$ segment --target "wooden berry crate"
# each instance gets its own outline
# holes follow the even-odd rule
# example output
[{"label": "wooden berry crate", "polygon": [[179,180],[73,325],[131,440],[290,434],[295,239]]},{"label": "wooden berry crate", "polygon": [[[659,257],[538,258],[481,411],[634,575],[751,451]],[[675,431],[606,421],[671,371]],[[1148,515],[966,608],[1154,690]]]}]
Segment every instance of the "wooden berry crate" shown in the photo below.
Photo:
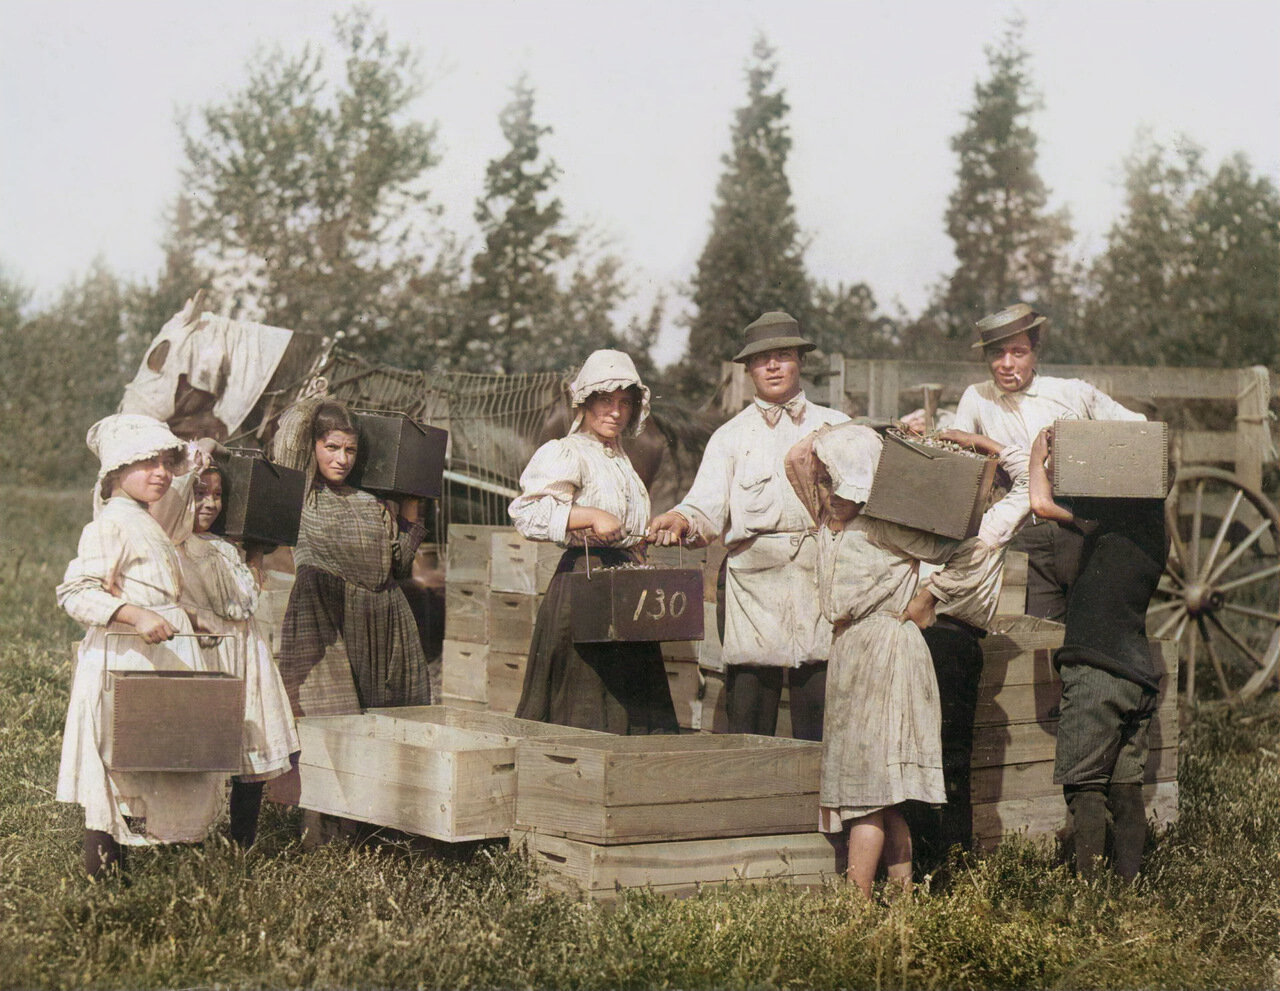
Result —
[{"label": "wooden berry crate", "polygon": [[542,738],[522,740],[516,756],[520,784],[516,820],[520,826],[592,843],[617,844],[811,831],[818,823],[818,791],[821,744],[762,736],[690,734],[621,737],[608,735],[569,739]]}]

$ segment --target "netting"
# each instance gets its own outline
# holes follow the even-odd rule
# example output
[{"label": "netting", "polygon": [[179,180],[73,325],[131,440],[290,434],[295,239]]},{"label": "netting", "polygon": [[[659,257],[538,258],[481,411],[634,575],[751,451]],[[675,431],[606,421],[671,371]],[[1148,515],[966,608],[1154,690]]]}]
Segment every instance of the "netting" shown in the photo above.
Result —
[{"label": "netting", "polygon": [[450,435],[439,530],[449,523],[508,525],[507,505],[518,493],[518,479],[545,425],[563,405],[562,375],[551,372],[506,375],[409,371],[370,363],[350,353],[334,349],[302,392],[314,391],[325,379],[328,393],[357,409],[397,410],[427,424],[447,430]]}]

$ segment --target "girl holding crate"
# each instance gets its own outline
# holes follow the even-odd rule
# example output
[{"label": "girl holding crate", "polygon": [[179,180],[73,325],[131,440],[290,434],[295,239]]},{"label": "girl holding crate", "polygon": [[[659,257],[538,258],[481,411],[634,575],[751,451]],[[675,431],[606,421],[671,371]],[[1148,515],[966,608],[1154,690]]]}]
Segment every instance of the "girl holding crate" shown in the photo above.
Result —
[{"label": "girl holding crate", "polygon": [[167,493],[175,474],[188,470],[188,448],[160,421],[142,415],[118,414],[99,421],[88,431],[87,444],[101,462],[94,494],[94,518],[82,531],[77,554],[56,591],[58,604],[87,629],[78,649],[65,728],[56,794],[57,800],[82,805],[85,815],[84,868],[92,877],[122,863],[123,847],[203,840],[222,809],[227,775],[220,772],[114,772],[106,766],[100,749],[105,671],[213,670],[197,645],[189,619],[178,602],[182,571],[172,540],[147,510]]},{"label": "girl holding crate", "polygon": [[[218,466],[210,462],[185,476],[153,510],[177,545],[183,582],[180,602],[196,631],[218,636],[205,649],[212,667],[245,679],[245,710],[241,769],[232,779],[230,807],[230,835],[242,847],[251,846],[255,839],[264,783],[290,770],[290,755],[300,748],[288,697],[269,645],[252,618],[259,600],[262,546],[247,547],[248,565],[234,545],[209,531],[222,510],[223,478]],[[200,441],[200,447],[211,451],[216,442]]]}]

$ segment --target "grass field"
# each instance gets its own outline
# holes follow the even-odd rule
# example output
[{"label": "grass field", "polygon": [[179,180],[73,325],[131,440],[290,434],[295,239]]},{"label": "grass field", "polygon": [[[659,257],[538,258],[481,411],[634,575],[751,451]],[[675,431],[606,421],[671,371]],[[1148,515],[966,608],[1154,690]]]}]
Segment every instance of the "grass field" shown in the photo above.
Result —
[{"label": "grass field", "polygon": [[1147,873],[1134,885],[1078,882],[1057,865],[1051,853],[1014,842],[958,872],[949,887],[894,904],[868,906],[840,883],[808,892],[776,887],[710,889],[682,902],[633,891],[613,911],[538,890],[530,865],[498,844],[443,858],[397,846],[357,849],[338,843],[308,852],[297,843],[297,813],[268,808],[259,844],[246,856],[218,836],[201,846],[137,851],[130,858],[130,884],[90,882],[79,873],[80,810],[53,802],[53,793],[76,627],[55,606],[53,592],[88,512],[88,493],[51,495],[0,486],[0,959],[0,987],[368,987],[745,988],[749,987],[1038,988],[1274,988],[1280,985],[1280,713],[1273,693],[1244,713],[1205,716],[1187,733],[1179,772],[1183,811],[1176,827],[1150,841]]}]

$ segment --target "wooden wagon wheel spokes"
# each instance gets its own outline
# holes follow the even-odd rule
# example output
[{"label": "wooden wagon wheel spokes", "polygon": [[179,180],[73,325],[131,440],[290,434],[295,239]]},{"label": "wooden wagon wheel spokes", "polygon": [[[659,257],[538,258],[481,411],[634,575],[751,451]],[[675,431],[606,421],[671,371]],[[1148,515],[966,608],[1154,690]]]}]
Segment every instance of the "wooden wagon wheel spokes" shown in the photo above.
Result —
[{"label": "wooden wagon wheel spokes", "polygon": [[1199,467],[1181,471],[1165,505],[1171,551],[1148,614],[1148,629],[1152,636],[1177,638],[1181,644],[1183,689],[1190,705],[1217,700],[1234,704],[1260,693],[1280,665],[1280,513],[1268,499],[1244,486],[1229,472]]}]

